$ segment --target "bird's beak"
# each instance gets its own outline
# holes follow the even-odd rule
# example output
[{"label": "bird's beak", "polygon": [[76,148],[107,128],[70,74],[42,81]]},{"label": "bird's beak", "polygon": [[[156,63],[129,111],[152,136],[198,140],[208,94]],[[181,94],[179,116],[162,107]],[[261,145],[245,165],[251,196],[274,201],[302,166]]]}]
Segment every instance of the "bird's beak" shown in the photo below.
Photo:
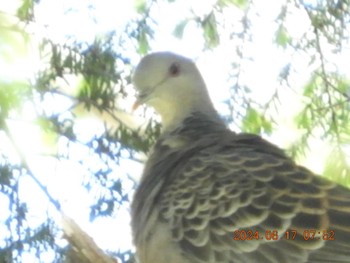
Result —
[{"label": "bird's beak", "polygon": [[138,98],[134,103],[132,107],[132,112],[133,112],[142,104]]},{"label": "bird's beak", "polygon": [[133,105],[132,110],[133,111],[135,111],[138,107],[146,102],[147,98],[147,93],[145,92],[142,93],[141,91],[137,96],[136,100]]}]

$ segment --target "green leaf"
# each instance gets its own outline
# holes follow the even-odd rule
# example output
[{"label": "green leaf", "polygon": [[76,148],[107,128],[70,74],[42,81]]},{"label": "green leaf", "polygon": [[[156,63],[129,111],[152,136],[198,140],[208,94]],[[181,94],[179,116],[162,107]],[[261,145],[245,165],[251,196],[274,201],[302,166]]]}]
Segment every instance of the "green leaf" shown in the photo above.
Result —
[{"label": "green leaf", "polygon": [[306,85],[303,90],[303,95],[307,97],[311,97],[311,99],[314,95],[317,87],[316,82],[316,77],[314,76]]},{"label": "green leaf", "polygon": [[182,21],[176,25],[176,26],[173,32],[174,36],[180,39],[183,37],[184,30],[187,24],[188,24],[188,20],[184,20]]},{"label": "green leaf", "polygon": [[3,82],[1,83],[0,84],[0,118],[6,118],[8,113],[12,110],[14,110],[20,107],[24,100],[29,96],[30,88],[27,83],[23,82],[17,82],[9,83]]},{"label": "green leaf", "polygon": [[66,124],[64,123],[58,123],[57,119],[53,118],[48,118],[41,116],[36,119],[35,123],[41,128],[40,132],[41,138],[45,152],[48,153],[54,153],[57,151],[57,147],[58,133],[57,135],[58,128],[55,127],[58,126],[63,126]]},{"label": "green leaf", "polygon": [[344,79],[340,79],[337,84],[337,90],[346,94],[348,94],[349,97],[350,95],[350,84],[349,80]]},{"label": "green leaf", "polygon": [[138,13],[141,13],[139,14],[145,13],[146,9],[146,1],[144,0],[135,0],[134,3],[135,8]]},{"label": "green leaf", "polygon": [[283,25],[282,26],[281,24],[276,33],[276,37],[275,40],[277,44],[283,47],[286,47],[290,41],[290,38],[288,33],[286,29]]},{"label": "green leaf", "polygon": [[258,134],[264,133],[271,134],[272,130],[272,123],[265,118],[265,116],[260,113],[256,110],[250,107],[248,107],[245,117],[243,119],[242,123],[243,127],[242,127],[245,132],[253,133]]},{"label": "green leaf", "polygon": [[324,176],[345,186],[349,187],[350,185],[350,168],[348,164],[347,163],[347,157],[345,153],[341,150],[342,149],[338,147],[333,150],[329,156],[323,172]]},{"label": "green leaf", "polygon": [[313,117],[313,112],[309,105],[307,105],[295,118],[295,122],[298,128],[306,129],[308,131],[312,129]]},{"label": "green leaf", "polygon": [[138,50],[139,54],[143,55],[147,54],[148,51],[150,47],[149,48],[149,44],[147,36],[145,32],[146,31],[142,31],[139,36],[138,41],[139,45]]},{"label": "green leaf", "polygon": [[217,29],[217,25],[215,16],[213,12],[206,17],[202,23],[204,37],[209,48],[211,48],[215,47],[219,44],[220,40],[219,39],[219,35]]},{"label": "green leaf", "polygon": [[32,20],[33,16],[33,0],[23,0],[21,7],[17,10],[17,14],[19,18],[25,21]]},{"label": "green leaf", "polygon": [[218,3],[219,6],[226,6],[233,5],[242,9],[246,7],[247,5],[247,0],[219,0]]}]

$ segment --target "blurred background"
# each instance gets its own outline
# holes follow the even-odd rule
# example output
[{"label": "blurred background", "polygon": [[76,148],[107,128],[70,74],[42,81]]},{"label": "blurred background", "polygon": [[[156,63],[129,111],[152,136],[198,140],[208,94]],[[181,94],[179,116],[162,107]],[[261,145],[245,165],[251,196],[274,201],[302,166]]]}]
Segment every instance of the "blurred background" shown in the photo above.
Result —
[{"label": "blurred background", "polygon": [[150,52],[168,50],[187,56],[195,61],[203,75],[216,108],[232,130],[256,133],[281,147],[299,163],[319,174],[346,186],[350,187],[350,65],[350,0],[279,0],[274,2],[257,0],[210,0],[206,1],[164,0],[24,0],[0,1],[0,262],[91,262],[74,249],[75,245],[63,230],[62,213],[72,219],[97,245],[102,251],[121,262],[133,262],[133,251],[129,222],[129,204],[140,176],[147,153],[161,131],[159,117],[151,110],[141,106],[136,112],[130,111],[136,95],[130,80],[132,72],[142,56]]}]

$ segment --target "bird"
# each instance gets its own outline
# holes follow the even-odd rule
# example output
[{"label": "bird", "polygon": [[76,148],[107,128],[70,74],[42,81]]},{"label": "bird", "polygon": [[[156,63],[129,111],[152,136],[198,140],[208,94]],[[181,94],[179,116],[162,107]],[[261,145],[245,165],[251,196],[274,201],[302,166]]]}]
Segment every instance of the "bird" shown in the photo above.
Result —
[{"label": "bird", "polygon": [[135,105],[145,105],[153,108],[160,116],[163,130],[150,152],[131,205],[131,223],[133,242],[136,249],[136,255],[139,263],[257,263],[350,262],[350,190],[310,171],[306,168],[296,164],[283,150],[258,135],[245,133],[237,133],[230,130],[215,109],[211,100],[204,80],[195,63],[188,58],[168,51],[151,53],[143,57],[136,67],[132,78],[133,84],[138,93]]}]

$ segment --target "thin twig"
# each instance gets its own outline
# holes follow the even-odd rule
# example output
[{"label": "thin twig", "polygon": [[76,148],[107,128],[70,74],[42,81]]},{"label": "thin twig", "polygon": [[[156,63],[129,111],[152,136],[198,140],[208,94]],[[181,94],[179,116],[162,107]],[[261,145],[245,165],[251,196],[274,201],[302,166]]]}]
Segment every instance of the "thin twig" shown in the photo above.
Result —
[{"label": "thin twig", "polygon": [[47,187],[42,184],[39,179],[35,176],[30,167],[25,157],[20,148],[17,144],[10,131],[6,123],[3,127],[3,129],[5,132],[10,141],[18,155],[20,159],[22,166],[26,169],[28,174],[45,194],[49,200],[60,213],[61,211],[61,206],[58,200],[57,200],[51,195],[47,189]]}]

